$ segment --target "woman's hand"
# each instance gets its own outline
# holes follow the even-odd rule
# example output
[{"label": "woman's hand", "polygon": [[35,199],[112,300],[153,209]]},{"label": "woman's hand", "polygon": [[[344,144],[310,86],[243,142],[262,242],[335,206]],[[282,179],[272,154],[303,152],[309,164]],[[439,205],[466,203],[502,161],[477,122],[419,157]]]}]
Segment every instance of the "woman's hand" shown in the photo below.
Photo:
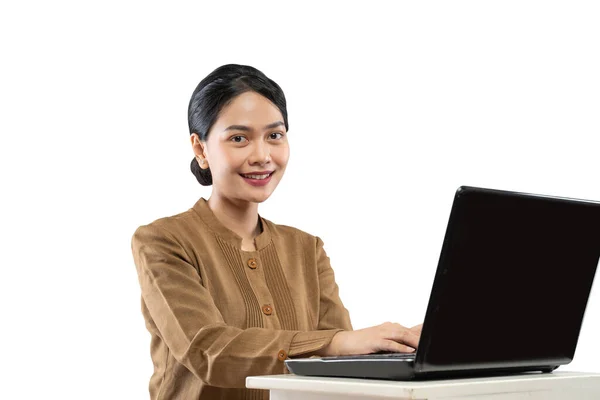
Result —
[{"label": "woman's hand", "polygon": [[420,325],[416,325],[410,328],[411,331],[416,334],[420,337],[423,325],[424,324],[418,324]]},{"label": "woman's hand", "polygon": [[418,345],[422,327],[422,323],[411,328],[405,327],[397,323],[386,322],[380,325],[359,330],[353,331],[342,331],[337,333],[333,338],[330,344],[320,352],[320,356],[330,356],[351,355],[368,354],[378,352],[414,352]]}]

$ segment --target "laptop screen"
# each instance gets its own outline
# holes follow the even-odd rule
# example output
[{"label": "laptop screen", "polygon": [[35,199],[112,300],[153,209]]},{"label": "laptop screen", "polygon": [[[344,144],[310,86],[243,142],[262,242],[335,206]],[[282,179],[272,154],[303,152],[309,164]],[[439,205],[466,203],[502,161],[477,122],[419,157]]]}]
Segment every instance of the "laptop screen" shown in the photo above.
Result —
[{"label": "laptop screen", "polygon": [[417,367],[427,371],[480,368],[556,363],[561,364],[568,363],[573,357],[588,298],[600,256],[600,204],[594,203],[464,187],[457,191],[428,309],[427,321],[417,357]]}]

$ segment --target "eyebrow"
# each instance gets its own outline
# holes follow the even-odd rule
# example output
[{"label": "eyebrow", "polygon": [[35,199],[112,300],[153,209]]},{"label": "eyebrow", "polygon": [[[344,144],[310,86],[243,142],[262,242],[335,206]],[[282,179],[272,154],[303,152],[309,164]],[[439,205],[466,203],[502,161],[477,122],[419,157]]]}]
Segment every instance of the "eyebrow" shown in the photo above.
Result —
[{"label": "eyebrow", "polygon": [[[251,130],[251,128],[247,126],[243,125],[232,125],[224,129],[224,131],[232,130],[249,131]],[[284,126],[285,124],[281,121],[277,121],[266,126],[262,129],[266,130],[274,128],[280,126]]]}]

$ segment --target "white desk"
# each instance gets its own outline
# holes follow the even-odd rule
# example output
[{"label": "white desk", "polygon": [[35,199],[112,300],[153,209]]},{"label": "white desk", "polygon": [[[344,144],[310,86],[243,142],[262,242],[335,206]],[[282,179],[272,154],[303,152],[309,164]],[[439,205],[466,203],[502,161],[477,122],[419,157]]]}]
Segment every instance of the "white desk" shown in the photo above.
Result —
[{"label": "white desk", "polygon": [[513,376],[410,382],[338,378],[303,377],[289,374],[283,375],[248,377],[246,381],[247,388],[266,389],[270,390],[270,400],[340,400],[344,399],[357,400],[393,399],[450,400],[466,399],[471,400],[590,400],[600,400],[600,374],[556,371],[550,374],[530,373]]}]

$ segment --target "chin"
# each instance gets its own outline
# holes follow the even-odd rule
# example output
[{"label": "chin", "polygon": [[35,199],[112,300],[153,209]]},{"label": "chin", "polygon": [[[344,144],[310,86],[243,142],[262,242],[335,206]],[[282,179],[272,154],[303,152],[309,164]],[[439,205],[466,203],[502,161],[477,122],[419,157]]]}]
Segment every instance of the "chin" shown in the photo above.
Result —
[{"label": "chin", "polygon": [[248,201],[254,202],[257,203],[261,203],[265,201],[270,197],[272,193],[267,193],[263,194],[258,194],[249,196]]},{"label": "chin", "polygon": [[243,201],[257,203],[261,203],[265,201],[272,195],[273,191],[267,191],[256,193],[254,193],[243,190],[229,196],[231,199],[235,199],[239,201]]}]

